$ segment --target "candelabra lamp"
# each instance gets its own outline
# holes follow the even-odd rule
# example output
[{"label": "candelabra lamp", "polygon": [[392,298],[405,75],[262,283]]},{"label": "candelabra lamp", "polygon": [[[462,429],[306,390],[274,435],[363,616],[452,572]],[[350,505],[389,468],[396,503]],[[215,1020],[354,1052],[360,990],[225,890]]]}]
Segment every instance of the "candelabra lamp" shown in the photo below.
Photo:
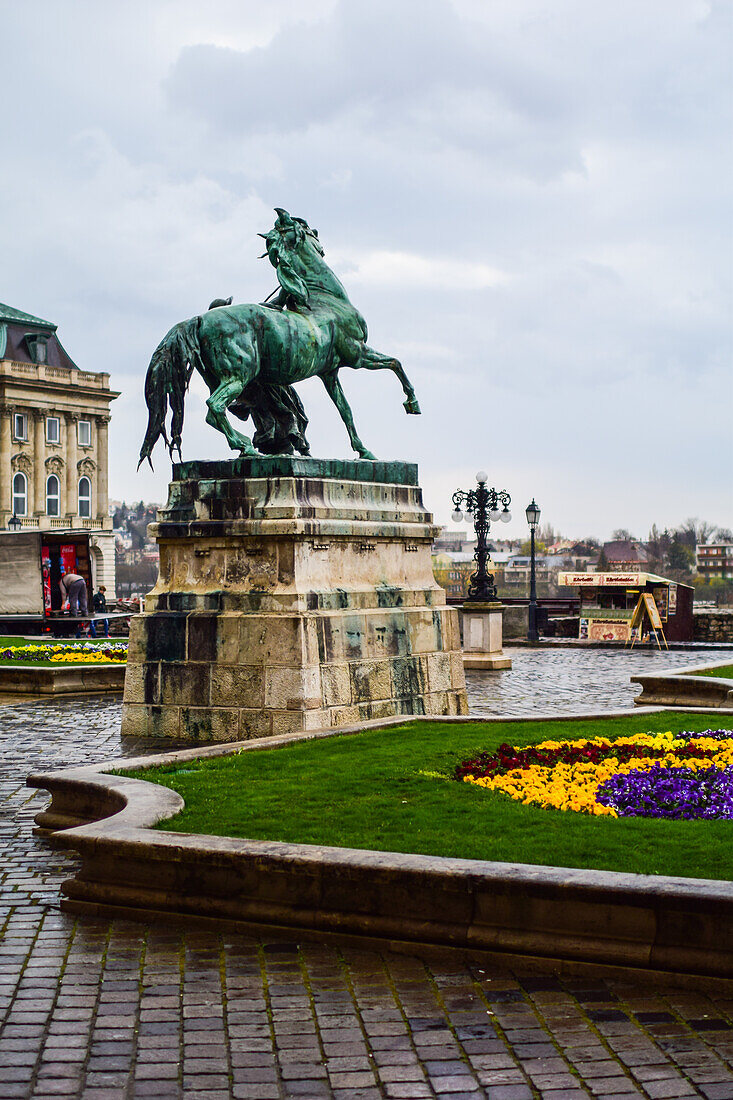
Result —
[{"label": "candelabra lamp", "polygon": [[452,497],[455,510],[452,515],[453,522],[462,522],[465,512],[472,516],[476,537],[476,549],[474,554],[476,569],[470,578],[462,615],[464,667],[471,669],[493,670],[511,667],[511,660],[502,653],[502,606],[498,600],[494,576],[489,570],[490,558],[488,546],[488,538],[491,522],[508,523],[511,519],[510,505],[511,497],[507,491],[487,487],[488,476],[483,470],[476,474],[477,487],[469,490],[457,490]]},{"label": "candelabra lamp", "polygon": [[455,522],[462,522],[463,516],[462,505],[466,512],[472,515],[477,541],[474,557],[478,567],[470,578],[467,600],[480,602],[495,601],[498,597],[493,575],[488,571],[489,553],[487,540],[491,522],[509,522],[512,518],[508,507],[512,499],[505,490],[487,489],[486,484],[489,475],[480,470],[476,476],[477,488],[468,490],[457,490],[452,497],[455,510],[451,516]]}]

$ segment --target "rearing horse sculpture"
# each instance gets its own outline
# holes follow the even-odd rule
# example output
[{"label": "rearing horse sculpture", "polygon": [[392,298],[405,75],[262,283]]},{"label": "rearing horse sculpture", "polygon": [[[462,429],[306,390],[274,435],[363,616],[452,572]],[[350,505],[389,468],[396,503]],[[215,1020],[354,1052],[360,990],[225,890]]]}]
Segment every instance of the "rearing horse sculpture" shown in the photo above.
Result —
[{"label": "rearing horse sculpture", "polygon": [[[364,459],[375,459],[357,435],[351,410],[337,376],[340,368],[392,370],[402,383],[407,413],[420,414],[415,393],[399,361],[368,347],[366,321],[350,301],[342,284],[326,263],[317,232],[278,207],[275,227],[264,236],[268,256],[277,273],[279,291],[275,300],[261,304],[231,305],[215,301],[206,313],[175,325],[155,350],[146,375],[145,397],[150,416],[139,459],[150,461],[153,448],[162,435],[170,452],[180,451],[185,395],[194,369],[200,373],[209,389],[207,422],[224,434],[231,448],[245,455],[292,453],[310,454],[305,432],[307,417],[292,384],[314,376],[320,376],[346,427],[352,447]],[[256,429],[253,440],[239,432],[229,423],[228,412],[244,421],[251,415]],[[172,415],[169,437],[165,426],[169,405]]]}]

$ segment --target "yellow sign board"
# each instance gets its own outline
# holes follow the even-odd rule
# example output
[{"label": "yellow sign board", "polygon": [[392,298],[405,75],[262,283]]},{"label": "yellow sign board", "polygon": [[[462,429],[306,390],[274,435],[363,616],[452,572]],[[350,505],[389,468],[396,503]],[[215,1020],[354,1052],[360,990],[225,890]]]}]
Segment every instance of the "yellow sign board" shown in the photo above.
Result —
[{"label": "yellow sign board", "polygon": [[658,646],[661,650],[660,634],[667,650],[669,648],[663,631],[662,622],[653,594],[645,592],[640,595],[632,617],[630,627],[632,639],[631,643],[632,649],[634,643],[641,634],[645,614],[646,614],[655,633]]},{"label": "yellow sign board", "polygon": [[641,597],[645,605],[651,623],[654,630],[662,630],[662,623],[658,608],[655,600],[653,594],[649,593],[643,593]]}]

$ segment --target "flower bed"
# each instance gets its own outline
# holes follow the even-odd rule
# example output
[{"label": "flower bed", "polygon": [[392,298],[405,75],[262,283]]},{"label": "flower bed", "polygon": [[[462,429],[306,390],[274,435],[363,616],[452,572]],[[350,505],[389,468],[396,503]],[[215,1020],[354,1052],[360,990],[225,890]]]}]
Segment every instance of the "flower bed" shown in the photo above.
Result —
[{"label": "flower bed", "polygon": [[454,778],[503,793],[524,804],[597,815],[679,818],[733,819],[733,729],[698,732],[641,733],[611,741],[601,738],[576,741],[548,741],[520,748],[504,743],[493,753],[486,752],[457,766]]},{"label": "flower bed", "polygon": [[31,663],[68,663],[81,664],[124,663],[127,658],[127,642],[120,642],[104,645],[95,645],[90,643],[64,644],[45,643],[36,645],[11,646],[0,650],[0,661],[6,661],[26,664]]}]

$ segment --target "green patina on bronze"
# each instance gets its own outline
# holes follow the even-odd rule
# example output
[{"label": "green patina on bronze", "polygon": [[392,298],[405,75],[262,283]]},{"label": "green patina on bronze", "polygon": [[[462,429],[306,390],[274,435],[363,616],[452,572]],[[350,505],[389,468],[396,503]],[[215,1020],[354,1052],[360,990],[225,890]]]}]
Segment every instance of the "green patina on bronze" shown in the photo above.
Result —
[{"label": "green patina on bronze", "polygon": [[[145,395],[150,417],[139,460],[150,459],[156,442],[162,435],[171,454],[180,450],[185,395],[194,369],[200,373],[209,389],[207,422],[224,434],[231,448],[244,456],[309,454],[310,450],[305,434],[308,420],[293,384],[311,377],[320,376],[347,429],[352,447],[363,459],[377,461],[356,433],[352,413],[338,378],[339,368],[392,370],[400,380],[405,396],[404,409],[413,415],[420,412],[414,390],[398,360],[368,347],[366,321],[350,301],[342,283],[326,264],[318,235],[306,222],[277,207],[277,219],[272,230],[265,235],[266,254],[276,271],[280,289],[262,304],[232,305],[217,298],[206,313],[175,325],[155,350],[146,375]],[[230,424],[228,412],[243,421],[251,417],[256,429],[253,438],[243,435]],[[172,414],[169,436],[166,425],[169,407]]]}]

